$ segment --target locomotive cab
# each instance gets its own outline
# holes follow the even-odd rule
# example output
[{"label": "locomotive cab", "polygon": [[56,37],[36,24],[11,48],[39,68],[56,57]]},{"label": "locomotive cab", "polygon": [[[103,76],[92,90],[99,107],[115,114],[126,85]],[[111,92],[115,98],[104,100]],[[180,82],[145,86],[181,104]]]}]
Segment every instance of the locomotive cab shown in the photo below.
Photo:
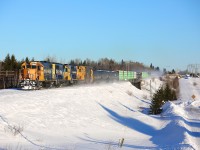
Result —
[{"label": "locomotive cab", "polygon": [[64,67],[64,78],[67,82],[68,80],[68,83],[73,84],[71,83],[76,83],[77,81],[77,70],[76,66],[71,65],[67,64],[65,64]]},{"label": "locomotive cab", "polygon": [[39,62],[29,62],[31,63],[24,62],[21,66],[21,67],[20,84],[21,88],[26,89],[34,89],[39,85],[39,81],[44,81],[44,69],[43,65]]},{"label": "locomotive cab", "polygon": [[82,81],[88,83],[94,82],[93,81],[93,69],[91,67],[85,66],[77,66],[77,77],[78,81]]}]

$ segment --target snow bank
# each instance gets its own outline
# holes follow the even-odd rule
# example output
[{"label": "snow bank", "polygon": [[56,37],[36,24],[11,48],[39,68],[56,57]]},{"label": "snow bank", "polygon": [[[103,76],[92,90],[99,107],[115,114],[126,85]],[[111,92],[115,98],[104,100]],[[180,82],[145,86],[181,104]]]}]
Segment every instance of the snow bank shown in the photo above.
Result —
[{"label": "snow bank", "polygon": [[[70,146],[78,145],[78,149],[87,149],[91,147],[96,147],[95,140],[98,141],[105,140],[105,142],[98,144],[99,148],[105,147],[106,143],[114,140],[116,146],[118,143],[118,139],[126,135],[126,137],[131,139],[133,134],[140,134],[140,132],[133,130],[130,122],[135,120],[129,120],[135,113],[137,117],[144,115],[140,111],[145,107],[149,107],[149,100],[143,100],[143,92],[133,86],[128,82],[117,82],[117,83],[85,85],[54,89],[49,89],[37,91],[5,90],[0,90],[0,144],[2,148],[6,148],[9,146],[15,149],[18,142],[24,148],[36,149],[41,148],[67,148]],[[16,131],[20,128],[20,132]],[[138,140],[142,139],[139,136]],[[143,137],[147,139],[149,137]]]},{"label": "snow bank", "polygon": [[[133,149],[190,149],[193,147],[197,148],[200,144],[195,139],[199,140],[198,132],[200,131],[199,126],[199,121],[195,120],[195,116],[193,121],[186,119],[189,117],[189,107],[182,105],[170,103],[165,103],[163,115],[159,116],[149,115],[142,112],[150,106],[150,92],[145,89],[140,90],[131,85],[129,82],[117,82],[113,83],[88,85],[74,86],[63,88],[34,91],[6,90],[0,90],[0,149],[60,149],[58,150],[69,149],[85,150],[92,149],[98,150],[107,149],[118,149],[119,139],[125,139],[122,149],[126,150]],[[152,84],[153,89],[158,87],[160,81],[156,79],[156,84]],[[198,109],[199,103],[192,103],[189,105]],[[193,114],[197,113],[196,110]]]},{"label": "snow bank", "polygon": [[172,116],[170,115],[178,116],[176,115],[181,116],[185,116],[185,112],[182,106],[181,108],[180,105],[177,105],[172,102],[167,102],[162,106],[163,110],[162,115],[167,116]]}]

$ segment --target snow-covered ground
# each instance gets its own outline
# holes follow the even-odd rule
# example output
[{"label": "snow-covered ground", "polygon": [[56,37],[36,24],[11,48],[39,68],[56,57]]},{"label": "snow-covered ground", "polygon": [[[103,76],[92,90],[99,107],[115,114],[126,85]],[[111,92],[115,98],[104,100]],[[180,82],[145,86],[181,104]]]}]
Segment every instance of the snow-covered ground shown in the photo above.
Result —
[{"label": "snow-covered ground", "polygon": [[[128,82],[105,83],[99,84],[75,86],[55,89],[48,89],[36,91],[25,91],[12,89],[0,90],[0,149],[10,149],[14,150],[31,149],[47,149],[70,150],[108,150],[125,149],[123,150],[136,149],[200,149],[200,79],[191,79],[180,79],[181,90],[179,100],[173,103],[169,102],[164,105],[164,112],[160,115],[149,115],[147,114],[150,103],[150,79],[143,82],[142,90],[137,89]],[[151,89],[153,93],[163,83],[157,79],[151,80]],[[122,148],[118,147],[119,140],[124,138],[124,142]],[[194,102],[191,97],[194,94],[196,97]],[[193,85],[196,81],[196,86]]]}]

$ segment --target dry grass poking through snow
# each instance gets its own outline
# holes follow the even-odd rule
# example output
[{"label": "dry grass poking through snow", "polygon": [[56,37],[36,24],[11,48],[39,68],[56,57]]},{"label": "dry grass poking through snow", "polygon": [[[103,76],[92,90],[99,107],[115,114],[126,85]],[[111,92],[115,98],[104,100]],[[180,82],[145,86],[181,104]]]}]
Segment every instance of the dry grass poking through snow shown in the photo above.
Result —
[{"label": "dry grass poking through snow", "polygon": [[130,96],[133,96],[133,92],[129,91],[125,92]]},{"label": "dry grass poking through snow", "polygon": [[195,82],[193,82],[193,86],[197,86],[197,83]]}]

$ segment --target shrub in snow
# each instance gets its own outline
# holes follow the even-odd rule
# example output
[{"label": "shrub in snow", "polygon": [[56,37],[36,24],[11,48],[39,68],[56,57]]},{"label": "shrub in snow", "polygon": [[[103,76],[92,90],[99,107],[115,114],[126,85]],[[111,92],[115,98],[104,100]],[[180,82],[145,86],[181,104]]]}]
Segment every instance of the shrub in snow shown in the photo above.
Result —
[{"label": "shrub in snow", "polygon": [[14,136],[22,132],[23,131],[23,127],[21,126],[13,126],[13,134]]},{"label": "shrub in snow", "polygon": [[14,135],[15,136],[22,132],[23,131],[23,127],[22,126],[18,126],[14,125],[14,126],[9,125],[5,127],[4,126],[4,131],[7,132],[8,132]]},{"label": "shrub in snow", "polygon": [[134,95],[133,94],[133,92],[129,91],[125,92],[130,96]]},{"label": "shrub in snow", "polygon": [[153,114],[160,114],[162,112],[162,108],[161,108],[164,103],[164,91],[162,87],[155,93],[154,93],[151,103],[150,108],[150,112],[148,113]]},{"label": "shrub in snow", "polygon": [[165,88],[164,89],[164,99],[165,103],[167,101],[172,101],[177,99],[176,94],[176,92],[170,88],[169,84],[166,84]]},{"label": "shrub in snow", "polygon": [[147,100],[145,99],[147,99],[147,95],[143,95],[143,99]]},{"label": "shrub in snow", "polygon": [[195,82],[193,82],[193,86],[196,86],[198,84]]},{"label": "shrub in snow", "polygon": [[151,103],[150,108],[150,114],[160,114],[162,111],[162,106],[165,102],[170,101],[176,100],[177,99],[176,96],[176,92],[170,88],[170,87],[167,83],[164,89],[162,86],[156,93],[154,93]]}]

